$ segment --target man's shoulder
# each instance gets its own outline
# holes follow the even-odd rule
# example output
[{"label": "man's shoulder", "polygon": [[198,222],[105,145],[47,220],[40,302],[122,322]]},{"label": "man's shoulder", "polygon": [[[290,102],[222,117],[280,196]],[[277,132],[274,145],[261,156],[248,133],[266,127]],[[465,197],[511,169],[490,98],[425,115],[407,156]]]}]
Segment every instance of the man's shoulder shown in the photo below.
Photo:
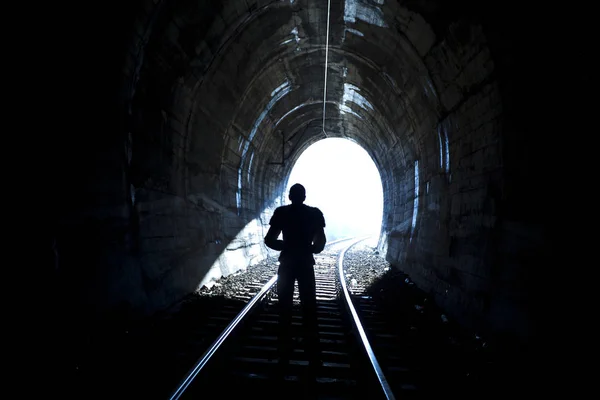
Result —
[{"label": "man's shoulder", "polygon": [[322,212],[319,208],[310,206],[307,206],[307,210],[309,211],[310,217],[313,221],[320,225],[325,226],[324,216]]},{"label": "man's shoulder", "polygon": [[309,210],[309,211],[313,213],[322,215],[323,214],[321,210],[319,208],[306,205],[306,206]]},{"label": "man's shoulder", "polygon": [[302,208],[307,211],[311,214],[319,216],[323,215],[322,211],[319,208],[310,206],[303,203],[301,208],[293,208],[292,205],[279,206],[274,210],[274,214],[286,214],[292,212],[301,212]]},{"label": "man's shoulder", "polygon": [[290,206],[288,205],[284,206],[280,206],[276,208],[275,209],[273,213],[273,217],[281,218],[282,217],[289,214],[289,212]]}]

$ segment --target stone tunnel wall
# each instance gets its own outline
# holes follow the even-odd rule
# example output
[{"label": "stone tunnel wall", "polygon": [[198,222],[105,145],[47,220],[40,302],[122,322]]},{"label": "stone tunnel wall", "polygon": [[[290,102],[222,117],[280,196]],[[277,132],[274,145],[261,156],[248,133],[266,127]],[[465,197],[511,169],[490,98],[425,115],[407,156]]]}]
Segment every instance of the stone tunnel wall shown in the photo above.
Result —
[{"label": "stone tunnel wall", "polygon": [[[212,7],[206,2],[190,2],[176,10],[169,9],[168,2],[146,2],[147,12],[138,15],[134,44],[129,52],[124,82],[134,82],[135,93],[131,93],[132,143],[131,172],[132,190],[135,194],[134,211],[139,219],[139,266],[148,285],[137,288],[146,294],[146,301],[136,306],[148,311],[164,308],[201,286],[210,285],[219,278],[247,268],[265,257],[268,251],[262,243],[271,210],[278,204],[275,195],[281,186],[272,174],[263,196],[270,201],[257,201],[253,186],[239,184],[240,150],[245,144],[241,130],[229,127],[243,96],[232,71],[247,53],[242,49],[225,52],[226,57],[215,56],[225,40],[229,40],[226,30],[245,24],[248,14],[246,9]],[[187,35],[203,34],[205,38],[199,43],[188,43],[192,48],[185,48]],[[189,62],[195,64],[192,73],[181,75]],[[247,78],[251,80],[253,69],[249,67]],[[121,275],[123,281],[131,278]]]},{"label": "stone tunnel wall", "polygon": [[[497,223],[497,209],[502,189],[501,120],[502,106],[498,88],[494,80],[494,65],[480,26],[456,23],[450,26],[447,36],[432,47],[424,57],[433,85],[439,95],[441,109],[438,122],[422,136],[417,157],[409,167],[396,173],[402,174],[407,190],[393,196],[404,205],[394,207],[397,214],[393,219],[402,223],[387,231],[387,258],[408,273],[418,286],[431,293],[434,299],[454,317],[469,325],[484,329],[489,326],[527,331],[526,321],[502,321],[502,315],[519,315],[518,298],[501,305],[491,289],[494,284],[498,242]],[[418,167],[418,177],[414,176]]]},{"label": "stone tunnel wall", "polygon": [[[254,8],[238,1],[147,1],[140,1],[134,24],[128,24],[126,54],[120,75],[121,89],[118,99],[123,125],[116,135],[97,136],[81,166],[87,198],[63,216],[64,231],[58,241],[64,265],[75,265],[89,254],[95,255],[89,267],[73,274],[84,299],[100,309],[122,304],[144,313],[162,309],[214,278],[242,269],[267,254],[261,243],[271,209],[283,201],[279,196],[290,166],[307,144],[319,139],[319,130],[302,131],[307,121],[320,120],[320,81],[309,79],[322,73],[319,35],[306,33],[313,47],[303,59],[295,59],[290,53],[270,51],[279,39],[277,22],[296,19],[285,2],[258,2]],[[431,15],[411,12],[394,2],[385,2],[384,12],[395,17],[397,32],[361,25],[364,34],[378,32],[400,47],[396,54],[380,53],[381,48],[395,48],[384,41],[368,46],[344,30],[345,46],[360,46],[370,64],[348,50],[331,52],[332,68],[339,72],[330,82],[342,84],[343,57],[348,56],[348,79],[360,83],[379,113],[353,109],[360,117],[327,121],[333,136],[352,138],[368,150],[381,171],[384,190],[384,220],[380,245],[390,263],[405,271],[456,318],[471,326],[525,333],[528,328],[522,274],[525,268],[519,255],[520,237],[528,237],[519,224],[509,221],[502,212],[511,183],[504,178],[506,161],[504,114],[506,99],[497,86],[498,73],[485,31],[477,21],[459,19],[428,25]],[[290,141],[284,147],[291,161],[285,166],[270,165],[279,158],[281,142],[272,126],[302,101],[304,107],[288,118]],[[308,92],[293,91],[275,105],[270,103],[288,72],[308,69],[299,79]],[[240,35],[254,20],[254,32],[267,31],[272,44],[258,35]],[[273,7],[273,20],[262,20],[264,7]],[[309,17],[323,20],[322,4]],[[343,92],[333,92],[328,104],[343,98]],[[76,237],[92,234],[93,245]]]}]

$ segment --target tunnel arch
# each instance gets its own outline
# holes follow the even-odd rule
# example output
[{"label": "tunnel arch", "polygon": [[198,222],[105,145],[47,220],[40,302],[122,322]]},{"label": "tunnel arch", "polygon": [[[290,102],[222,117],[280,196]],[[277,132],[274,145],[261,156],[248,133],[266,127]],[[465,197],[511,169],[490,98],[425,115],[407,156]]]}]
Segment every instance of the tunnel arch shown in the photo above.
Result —
[{"label": "tunnel arch", "polygon": [[[117,63],[120,82],[115,101],[119,120],[102,138],[104,147],[86,162],[92,178],[81,180],[90,200],[62,216],[68,229],[99,238],[84,247],[74,233],[62,239],[65,251],[98,254],[89,274],[77,275],[85,301],[106,309],[124,302],[139,313],[154,313],[190,294],[222,254],[237,250],[251,263],[266,254],[260,238],[285,180],[288,166],[312,143],[323,138],[321,128],[326,6],[317,0],[275,1],[140,0],[123,33],[126,50]],[[527,272],[525,252],[533,251],[529,240],[512,240],[516,232],[534,241],[536,229],[518,195],[527,186],[525,181],[513,182],[527,162],[508,157],[521,152],[519,144],[529,134],[508,119],[514,107],[509,84],[513,55],[502,39],[504,20],[490,18],[493,12],[462,0],[452,5],[436,1],[383,1],[378,7],[378,26],[348,13],[345,0],[332,4],[326,126],[327,136],[352,138],[368,151],[380,171],[385,194],[382,253],[396,267],[404,270],[454,317],[468,325],[525,334],[530,328],[523,275]],[[259,124],[245,157],[241,153],[256,121],[272,99],[271,95],[288,77],[292,90],[273,104]],[[344,97],[344,84],[354,85],[374,108],[364,109],[354,102],[346,104],[354,113],[339,114]],[[419,197],[416,236],[409,240],[415,197]],[[286,165],[272,165],[281,155],[280,131],[284,131]],[[237,200],[240,170],[242,174],[241,208]],[[415,160],[419,166],[419,186],[414,183]],[[222,276],[236,268],[220,265]],[[376,3],[356,0],[362,8]],[[251,221],[256,221],[252,232],[244,230]]]},{"label": "tunnel arch", "polygon": [[285,177],[284,191],[281,195],[287,204],[291,203],[287,197],[291,184],[300,183],[306,188],[307,193],[306,204],[319,208],[325,215],[327,239],[331,241],[347,237],[360,237],[369,234],[380,237],[383,217],[383,188],[380,171],[367,150],[357,142],[349,138],[337,137],[338,138],[325,137],[317,140],[300,152],[294,163],[290,163],[289,171]]},{"label": "tunnel arch", "polygon": [[[175,87],[190,99],[183,128],[186,143],[183,150],[187,164],[181,168],[187,195],[197,193],[221,204],[225,212],[234,213],[246,221],[260,215],[260,208],[272,207],[282,184],[287,169],[267,163],[279,154],[280,138],[276,133],[279,129],[293,138],[283,149],[292,162],[296,157],[290,151],[298,153],[320,137],[319,128],[305,128],[322,117],[321,102],[323,61],[324,43],[322,33],[314,37],[298,28],[297,46],[279,46],[294,28],[302,23],[292,5],[276,2],[265,4],[241,18],[231,36],[220,40],[218,50],[202,73],[194,66]],[[431,28],[421,19],[415,18],[426,40],[415,44],[397,30],[359,24],[365,35],[359,38],[344,37],[342,42],[331,40],[329,72],[331,76],[328,93],[329,113],[326,117],[326,130],[329,136],[349,137],[362,143],[388,177],[385,181],[386,199],[384,225],[388,238],[398,238],[387,254],[403,263],[410,258],[406,225],[411,218],[414,193],[413,163],[419,159],[423,175],[436,175],[441,171],[428,172],[429,164],[443,156],[432,149],[431,143],[437,140],[437,129],[444,111],[444,106],[421,56],[433,42]],[[358,89],[372,107],[364,108],[351,101],[349,113],[340,114],[346,84]],[[232,239],[245,224],[233,221],[232,217],[221,217],[220,230],[229,231],[222,240]],[[345,29],[346,24],[337,21],[332,24],[332,37]],[[360,43],[377,34],[379,39],[368,46],[358,47]],[[271,18],[283,20],[280,25],[266,24],[272,11]],[[291,143],[303,127],[307,131],[295,143]],[[250,177],[257,174],[257,185],[252,185]],[[227,76],[236,78],[231,86],[227,84]],[[323,19],[322,12],[314,13],[319,22]],[[316,3],[309,2],[316,10],[321,10]],[[194,84],[187,90],[187,81]],[[183,31],[182,22],[176,23]]]}]

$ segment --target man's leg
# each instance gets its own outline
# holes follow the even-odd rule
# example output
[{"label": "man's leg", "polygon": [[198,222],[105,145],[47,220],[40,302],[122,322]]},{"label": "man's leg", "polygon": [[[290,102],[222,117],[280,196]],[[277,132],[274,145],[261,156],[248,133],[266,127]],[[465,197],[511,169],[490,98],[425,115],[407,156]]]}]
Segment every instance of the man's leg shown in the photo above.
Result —
[{"label": "man's leg", "polygon": [[316,289],[314,271],[313,265],[303,265],[298,273],[298,285],[300,297],[302,303],[303,317],[303,323],[305,330],[305,338],[306,344],[305,348],[309,361],[313,366],[317,365],[320,359],[318,328],[316,300]]},{"label": "man's leg", "polygon": [[295,279],[292,269],[289,265],[280,264],[279,268],[277,286],[279,313],[279,364],[288,363],[291,352],[291,327],[293,300],[294,283]]}]

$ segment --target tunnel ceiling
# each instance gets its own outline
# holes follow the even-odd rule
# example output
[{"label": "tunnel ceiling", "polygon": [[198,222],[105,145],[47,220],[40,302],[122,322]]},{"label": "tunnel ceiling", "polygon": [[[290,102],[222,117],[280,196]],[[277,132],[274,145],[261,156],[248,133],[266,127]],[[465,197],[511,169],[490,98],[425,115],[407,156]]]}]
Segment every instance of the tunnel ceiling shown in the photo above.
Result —
[{"label": "tunnel ceiling", "polygon": [[[62,188],[53,201],[60,210],[57,219],[58,252],[68,284],[85,303],[107,308],[123,303],[146,313],[166,308],[206,282],[235,272],[265,258],[266,251],[262,239],[269,212],[279,200],[294,162],[310,144],[327,137],[349,138],[364,147],[379,168],[384,194],[382,229],[378,251],[455,315],[468,321],[526,331],[526,276],[524,267],[539,238],[539,222],[544,216],[537,204],[536,182],[528,178],[538,171],[531,161],[532,134],[513,118],[528,107],[529,98],[516,88],[527,87],[519,58],[528,44],[515,48],[526,25],[510,34],[513,9],[502,2],[415,0],[303,0],[271,1],[233,0],[136,0],[117,10],[103,4],[98,24],[87,27],[86,40],[90,57],[86,65],[97,70],[81,87],[91,98],[110,92],[110,104],[98,108],[74,97],[75,109],[89,109],[95,118],[90,131],[74,138],[57,135],[63,164],[55,171]],[[327,91],[324,103],[326,57],[327,61]],[[74,24],[87,25],[84,17]],[[68,151],[76,141],[78,151]],[[68,68],[78,69],[83,61]]]},{"label": "tunnel ceiling", "polygon": [[[135,121],[140,132],[162,118],[176,125],[181,141],[174,150],[184,152],[190,173],[178,183],[194,193],[195,178],[205,185],[207,180],[196,176],[199,171],[218,174],[223,165],[245,174],[260,175],[275,167],[266,163],[281,160],[281,133],[285,141],[285,156],[291,164],[310,143],[327,136],[351,138],[365,147],[382,171],[391,148],[401,163],[415,158],[416,149],[422,139],[418,133],[428,129],[435,130],[441,116],[455,99],[439,99],[455,76],[462,61],[485,54],[485,39],[477,26],[446,23],[445,29],[454,29],[466,44],[456,54],[442,55],[436,59],[457,63],[434,81],[429,71],[437,65],[426,65],[426,57],[432,58],[432,46],[439,40],[433,28],[418,12],[411,10],[411,2],[364,0],[331,1],[328,26],[328,1],[183,1],[156,1],[138,21],[137,54],[129,58],[129,67],[134,71],[128,89]],[[412,4],[413,8],[429,10],[439,17],[450,10],[430,2]],[[323,126],[326,46],[328,62],[324,135]],[[477,83],[481,76],[467,77],[460,84],[465,87]],[[224,134],[224,138],[209,138],[216,133]],[[451,49],[459,44],[449,43]]]},{"label": "tunnel ceiling", "polygon": [[[347,137],[365,148],[380,171],[384,196],[381,248],[389,260],[422,262],[421,256],[441,265],[440,256],[448,252],[453,236],[476,237],[493,223],[502,180],[500,135],[502,106],[496,79],[496,70],[482,22],[486,13],[469,1],[458,2],[370,0],[306,0],[272,1],[142,0],[143,12],[137,12],[123,70],[122,105],[127,121],[126,195],[139,220],[141,262],[164,287],[184,286],[183,292],[211,276],[203,268],[220,268],[216,276],[230,273],[228,262],[222,260],[224,248],[243,251],[247,260],[262,247],[259,230],[269,221],[262,214],[279,200],[292,167],[304,149],[325,137]],[[171,257],[158,262],[153,254],[154,247],[166,237]],[[198,275],[187,284],[172,281],[180,268]],[[422,254],[410,243],[420,235],[423,245],[434,245],[433,255]],[[452,221],[452,214],[466,213],[474,220],[471,228],[465,220]],[[473,192],[468,199],[458,192],[465,189]],[[427,195],[426,204],[418,198]]]}]

